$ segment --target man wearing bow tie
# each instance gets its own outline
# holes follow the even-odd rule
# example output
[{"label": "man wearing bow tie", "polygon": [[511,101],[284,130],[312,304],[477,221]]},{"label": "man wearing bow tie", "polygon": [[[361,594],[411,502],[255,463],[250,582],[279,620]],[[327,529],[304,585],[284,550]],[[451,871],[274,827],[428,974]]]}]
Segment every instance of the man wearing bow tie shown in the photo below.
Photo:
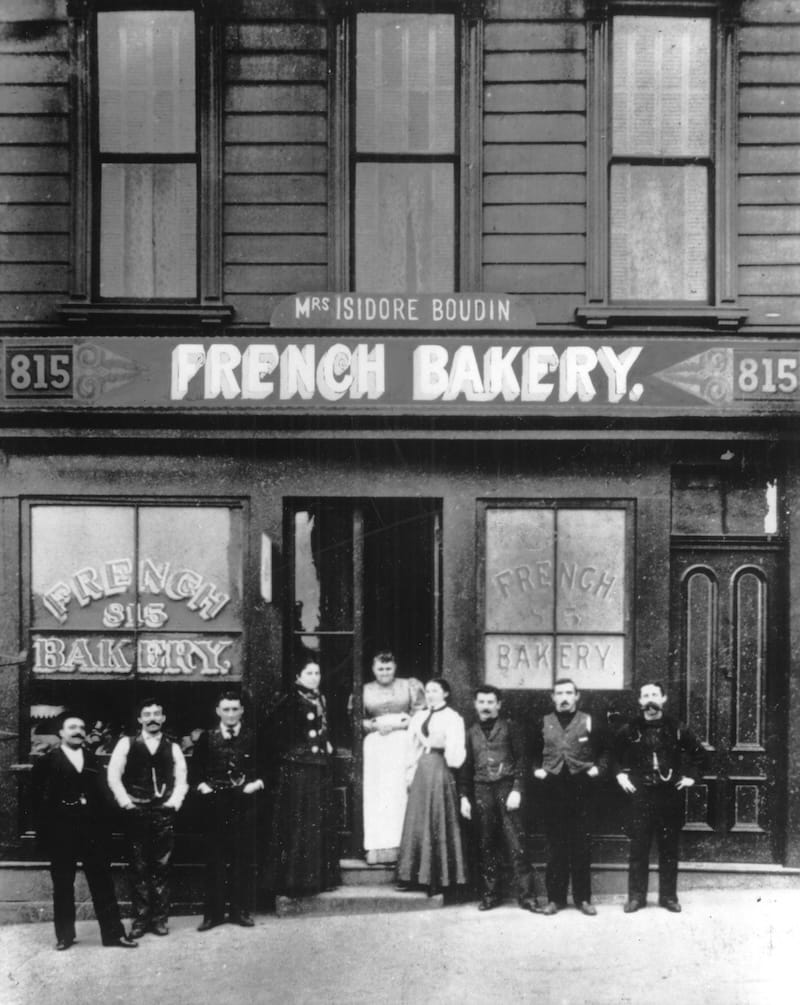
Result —
[{"label": "man wearing bow tie", "polygon": [[84,718],[67,713],[62,718],[58,732],[60,745],[43,756],[34,765],[32,781],[34,799],[37,805],[37,838],[50,859],[50,870],[53,887],[54,921],[58,950],[68,950],[75,941],[75,914],[74,885],[77,861],[82,861],[104,947],[135,948],[138,944],[126,936],[121,920],[109,863],[108,846],[110,836],[102,767],[92,752],[85,748],[86,728]]},{"label": "man wearing bow tie", "polygon": [[130,850],[130,875],[134,921],[131,933],[133,938],[141,938],[148,930],[159,936],[168,935],[169,895],[169,870],[174,844],[174,820],[188,790],[186,761],[180,747],[162,732],[166,716],[159,700],[147,697],[138,706],[139,734],[120,739],[113,750],[108,768],[109,786],[124,814]]},{"label": "man wearing bow tie", "polygon": [[215,729],[204,732],[197,741],[192,758],[193,782],[202,799],[205,824],[205,851],[206,865],[204,915],[198,930],[204,932],[223,923],[227,901],[229,907],[229,921],[244,927],[252,927],[255,889],[256,793],[264,789],[257,758],[255,734],[243,724],[244,705],[236,691],[224,691],[215,706],[219,724]]}]

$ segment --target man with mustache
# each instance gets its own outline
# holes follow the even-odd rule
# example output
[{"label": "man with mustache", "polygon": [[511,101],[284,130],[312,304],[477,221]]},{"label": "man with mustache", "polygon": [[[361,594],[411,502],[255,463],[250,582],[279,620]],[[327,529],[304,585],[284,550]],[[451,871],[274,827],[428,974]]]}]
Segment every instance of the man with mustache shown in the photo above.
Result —
[{"label": "man with mustache", "polygon": [[505,848],[513,873],[516,894],[520,908],[539,913],[533,882],[533,871],[527,859],[524,828],[521,809],[527,764],[521,735],[515,723],[500,715],[502,696],[498,688],[483,684],[474,691],[474,705],[478,720],[466,733],[467,758],[459,774],[459,788],[461,795],[461,815],[467,819],[475,818],[477,828],[481,893],[479,910],[490,910],[500,905],[501,851]]},{"label": "man with mustache", "polygon": [[631,839],[629,859],[628,899],[624,906],[625,913],[632,913],[646,906],[647,898],[650,845],[655,834],[659,858],[659,904],[670,912],[679,913],[682,909],[677,897],[678,851],[679,837],[684,818],[684,789],[693,786],[702,772],[706,758],[704,748],[691,731],[662,712],[667,699],[662,683],[654,681],[641,684],[639,696],[640,716],[618,733],[615,747],[616,775],[618,784],[630,797],[629,835]]},{"label": "man with mustache", "polygon": [[74,883],[78,861],[82,861],[104,947],[135,948],[138,944],[126,936],[121,920],[109,863],[108,799],[103,780],[104,772],[93,753],[86,748],[86,725],[82,717],[68,713],[62,717],[58,731],[60,744],[35,762],[32,776],[33,792],[37,810],[37,838],[49,858],[53,892],[54,922],[58,951],[68,950],[75,942],[75,914]]},{"label": "man with mustache", "polygon": [[542,783],[540,794],[543,804],[548,851],[546,882],[548,901],[542,912],[550,917],[566,904],[568,886],[571,878],[573,902],[584,915],[595,916],[597,912],[591,901],[591,838],[593,807],[598,781],[608,770],[608,750],[604,734],[594,729],[591,716],[577,709],[580,694],[574,681],[567,677],[555,680],[552,696],[554,711],[543,717],[534,745],[534,776]]},{"label": "man with mustache", "polygon": [[119,740],[112,753],[108,768],[108,782],[115,799],[124,812],[130,851],[130,876],[134,921],[131,931],[132,938],[141,938],[148,930],[159,936],[168,935],[169,893],[169,868],[174,845],[174,820],[188,790],[186,761],[180,747],[161,732],[166,718],[160,700],[146,697],[138,706],[139,734]]}]

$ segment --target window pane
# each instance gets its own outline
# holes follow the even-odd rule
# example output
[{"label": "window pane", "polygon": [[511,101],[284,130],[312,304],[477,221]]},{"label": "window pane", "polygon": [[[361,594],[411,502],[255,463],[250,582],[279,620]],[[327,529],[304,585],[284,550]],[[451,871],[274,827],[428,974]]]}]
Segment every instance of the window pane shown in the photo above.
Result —
[{"label": "window pane", "polygon": [[708,18],[644,17],[618,16],[613,19],[613,152],[615,156],[710,156],[711,23]]},{"label": "window pane", "polygon": [[101,252],[100,292],[102,297],[167,298],[193,298],[196,294],[196,166],[188,164],[105,164],[102,169]]},{"label": "window pane", "polygon": [[349,505],[321,504],[298,511],[294,519],[295,540],[294,555],[294,630],[298,635],[299,644],[313,651],[319,646],[317,631],[351,631],[353,627],[353,550],[352,513]]},{"label": "window pane", "polygon": [[241,522],[239,512],[221,507],[147,507],[139,511],[139,602],[145,604],[153,602],[163,604],[167,619],[164,624],[166,631],[238,629],[241,621],[241,587],[240,576],[242,560]]},{"label": "window pane", "polygon": [[486,513],[486,567],[485,582],[487,631],[535,632],[552,631],[554,626],[554,513],[550,510],[519,510],[493,509]]},{"label": "window pane", "polygon": [[134,510],[130,507],[96,506],[56,506],[32,506],[31,513],[31,580],[33,605],[32,620],[35,628],[102,629],[104,609],[109,602],[127,604],[135,601],[134,548]]},{"label": "window pane", "polygon": [[611,173],[611,297],[615,300],[653,300],[704,301],[708,300],[708,171],[703,166],[681,167],[614,164]]},{"label": "window pane", "polygon": [[195,153],[195,59],[194,16],[191,11],[128,11],[119,13],[99,12],[98,20],[99,138],[101,152]]},{"label": "window pane", "polygon": [[737,475],[708,471],[679,470],[672,475],[672,532],[676,534],[713,535],[727,534],[762,535],[778,533],[777,507],[778,483],[756,468],[751,468]]},{"label": "window pane", "polygon": [[405,292],[446,292],[454,289],[454,172],[451,164],[420,165],[371,163],[358,165],[356,172],[356,289],[360,291]]},{"label": "window pane", "polygon": [[620,632],[624,630],[625,570],[625,513],[621,510],[560,510],[557,522],[557,630],[572,632]]},{"label": "window pane", "polygon": [[446,15],[378,13],[359,15],[357,23],[356,140],[358,152],[393,153],[453,153],[455,138],[455,52],[454,17]]}]

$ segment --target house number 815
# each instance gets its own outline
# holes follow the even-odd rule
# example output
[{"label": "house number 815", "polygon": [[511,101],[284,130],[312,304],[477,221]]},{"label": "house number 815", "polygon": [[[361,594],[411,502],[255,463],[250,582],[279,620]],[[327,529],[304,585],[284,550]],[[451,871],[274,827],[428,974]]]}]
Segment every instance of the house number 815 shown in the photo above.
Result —
[{"label": "house number 815", "polygon": [[738,372],[737,377],[738,389],[747,394],[792,394],[798,390],[798,360],[796,356],[765,355],[758,358],[746,357],[738,359]]}]

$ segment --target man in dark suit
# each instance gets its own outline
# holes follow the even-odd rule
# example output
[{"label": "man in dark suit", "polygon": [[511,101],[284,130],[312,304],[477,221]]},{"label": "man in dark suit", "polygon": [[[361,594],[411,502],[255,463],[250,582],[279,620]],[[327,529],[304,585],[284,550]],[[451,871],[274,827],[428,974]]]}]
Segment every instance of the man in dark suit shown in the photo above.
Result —
[{"label": "man in dark suit", "polygon": [[471,726],[466,735],[467,757],[459,775],[459,786],[461,793],[461,814],[467,819],[475,818],[478,834],[480,881],[481,885],[479,910],[489,910],[501,904],[500,886],[501,852],[504,847],[511,865],[519,906],[534,913],[539,911],[533,886],[533,871],[526,856],[524,827],[520,809],[526,771],[523,742],[515,723],[500,716],[501,692],[490,684],[475,689],[474,706],[479,721]]},{"label": "man in dark suit", "polygon": [[193,783],[202,800],[205,820],[205,854],[206,864],[204,916],[198,930],[206,931],[224,922],[226,900],[229,905],[229,920],[244,927],[252,927],[255,889],[256,793],[264,789],[258,763],[255,734],[242,723],[244,707],[240,696],[234,691],[224,691],[215,706],[219,724],[215,729],[204,732],[198,740],[191,759]]},{"label": "man in dark suit", "polygon": [[706,762],[706,754],[701,742],[689,729],[663,712],[667,697],[661,682],[651,681],[640,685],[639,704],[642,713],[635,721],[623,727],[616,738],[615,771],[618,784],[630,798],[630,815],[628,830],[631,840],[629,860],[628,899],[624,906],[625,913],[633,913],[645,907],[647,902],[650,847],[655,834],[659,859],[659,904],[670,912],[681,913],[677,892],[679,838],[684,820],[684,790],[694,785],[700,777]]},{"label": "man in dark suit", "polygon": [[33,766],[33,793],[37,808],[37,838],[50,859],[57,950],[68,950],[75,942],[75,914],[74,883],[78,859],[82,862],[101,932],[102,944],[108,947],[135,948],[138,944],[126,936],[120,917],[108,857],[109,833],[103,770],[92,752],[85,749],[86,733],[85,721],[77,715],[65,714],[58,730],[60,745],[46,754]]}]

